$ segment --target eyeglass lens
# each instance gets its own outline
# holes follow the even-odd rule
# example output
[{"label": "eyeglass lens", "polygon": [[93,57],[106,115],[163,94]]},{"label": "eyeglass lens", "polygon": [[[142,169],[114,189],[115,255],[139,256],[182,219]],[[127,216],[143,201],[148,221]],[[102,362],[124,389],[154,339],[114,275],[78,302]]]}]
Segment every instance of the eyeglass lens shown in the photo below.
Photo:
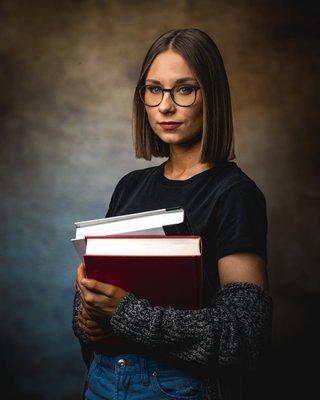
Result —
[{"label": "eyeglass lens", "polygon": [[[188,106],[193,104],[195,100],[196,96],[196,90],[193,86],[189,85],[179,85],[174,88],[173,93],[174,102],[178,105],[184,106]],[[145,85],[140,88],[140,96],[142,101],[147,105],[152,106],[156,106],[160,104],[163,96],[162,91],[160,86],[149,85]]]}]

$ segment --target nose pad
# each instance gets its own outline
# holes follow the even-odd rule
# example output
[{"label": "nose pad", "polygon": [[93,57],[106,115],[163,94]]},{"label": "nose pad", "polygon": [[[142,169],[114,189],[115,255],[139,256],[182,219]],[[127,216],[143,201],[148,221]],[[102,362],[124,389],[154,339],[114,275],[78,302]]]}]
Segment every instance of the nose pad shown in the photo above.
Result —
[{"label": "nose pad", "polygon": [[158,107],[161,112],[164,112],[165,110],[175,108],[175,104],[172,98],[171,97],[170,92],[164,92],[162,100]]}]

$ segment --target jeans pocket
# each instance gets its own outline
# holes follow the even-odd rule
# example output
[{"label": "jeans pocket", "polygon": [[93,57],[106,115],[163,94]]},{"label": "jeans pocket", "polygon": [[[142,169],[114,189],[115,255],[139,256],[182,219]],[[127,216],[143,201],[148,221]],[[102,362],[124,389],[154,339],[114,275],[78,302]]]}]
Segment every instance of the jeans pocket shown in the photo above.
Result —
[{"label": "jeans pocket", "polygon": [[155,371],[152,373],[152,377],[151,381],[154,389],[164,398],[178,400],[201,400],[203,397],[203,383],[201,379],[194,376],[183,371],[177,370],[179,371]]}]

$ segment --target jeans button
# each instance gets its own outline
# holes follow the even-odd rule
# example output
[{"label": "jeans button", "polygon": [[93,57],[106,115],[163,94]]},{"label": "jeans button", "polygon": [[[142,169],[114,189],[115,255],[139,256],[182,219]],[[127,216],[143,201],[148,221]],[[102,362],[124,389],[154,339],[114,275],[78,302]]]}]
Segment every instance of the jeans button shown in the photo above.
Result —
[{"label": "jeans button", "polygon": [[125,359],[119,359],[117,363],[118,363],[118,365],[122,367],[126,365],[127,363]]}]

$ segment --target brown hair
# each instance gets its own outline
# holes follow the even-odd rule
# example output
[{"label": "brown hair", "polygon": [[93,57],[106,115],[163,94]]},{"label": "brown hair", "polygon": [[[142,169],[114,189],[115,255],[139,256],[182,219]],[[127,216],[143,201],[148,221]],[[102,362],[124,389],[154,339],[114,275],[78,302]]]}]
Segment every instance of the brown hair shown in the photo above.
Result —
[{"label": "brown hair", "polygon": [[[203,123],[202,142],[200,162],[217,164],[221,162],[235,158],[231,101],[228,81],[222,57],[216,45],[209,35],[195,27],[187,29],[177,29],[168,31],[157,38],[148,51],[143,62],[137,86],[144,84],[147,73],[153,61],[158,54],[169,49],[176,51],[184,58],[197,78],[202,89],[203,107]],[[161,140],[153,131],[149,123],[145,107],[139,96],[137,87],[133,99],[133,136],[136,158],[143,158],[150,161],[152,157],[170,157],[170,146]]]}]

